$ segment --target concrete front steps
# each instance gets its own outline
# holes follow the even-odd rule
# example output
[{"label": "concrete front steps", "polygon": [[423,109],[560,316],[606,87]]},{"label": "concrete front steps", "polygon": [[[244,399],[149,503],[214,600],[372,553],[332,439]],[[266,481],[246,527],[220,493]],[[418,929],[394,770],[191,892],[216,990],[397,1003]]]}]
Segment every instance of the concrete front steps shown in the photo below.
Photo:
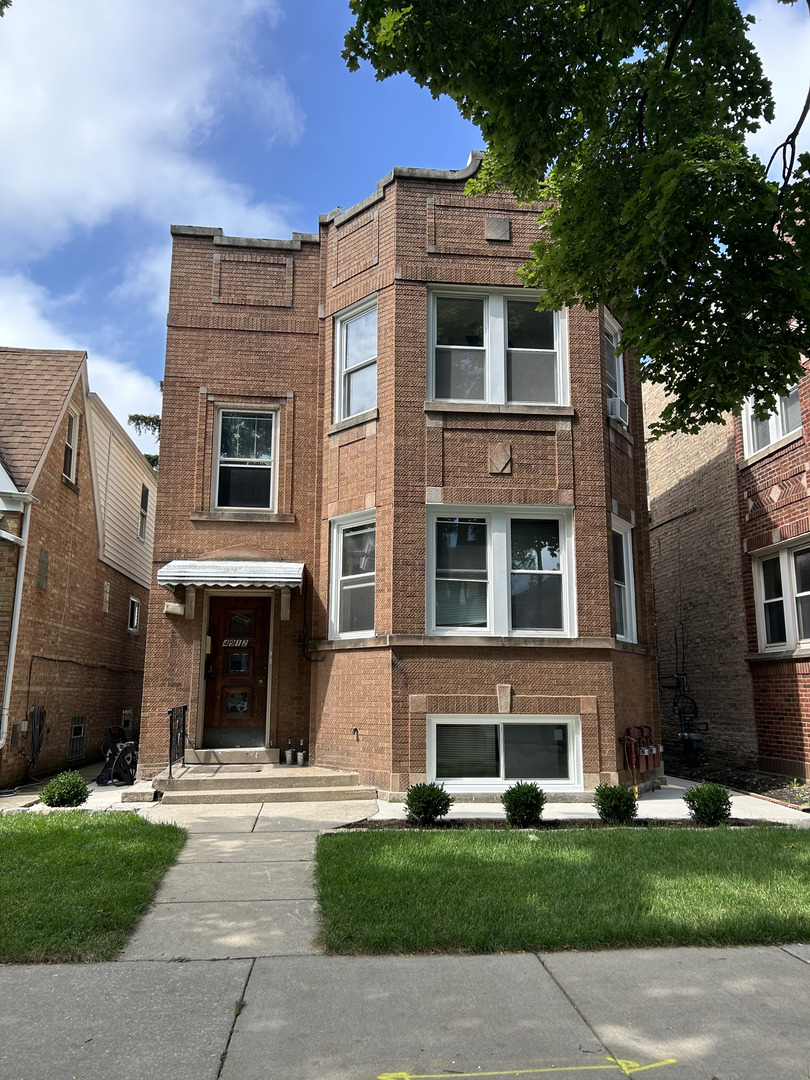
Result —
[{"label": "concrete front steps", "polygon": [[153,779],[153,786],[164,805],[191,804],[320,802],[374,800],[377,796],[376,788],[360,787],[358,773],[340,772],[318,767],[294,767],[263,763],[239,764],[191,764],[173,767],[173,777],[169,779],[167,770]]}]

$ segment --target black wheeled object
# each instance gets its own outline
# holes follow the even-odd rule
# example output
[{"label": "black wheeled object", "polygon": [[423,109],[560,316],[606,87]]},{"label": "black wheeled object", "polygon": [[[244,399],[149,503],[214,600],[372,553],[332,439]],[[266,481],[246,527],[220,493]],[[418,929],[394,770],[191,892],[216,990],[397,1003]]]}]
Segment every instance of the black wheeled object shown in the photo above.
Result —
[{"label": "black wheeled object", "polygon": [[135,782],[138,759],[137,744],[133,741],[127,740],[123,729],[119,726],[107,728],[107,737],[103,747],[106,757],[106,762],[96,780],[99,786],[105,786],[110,783],[120,782],[125,785],[131,785]]}]

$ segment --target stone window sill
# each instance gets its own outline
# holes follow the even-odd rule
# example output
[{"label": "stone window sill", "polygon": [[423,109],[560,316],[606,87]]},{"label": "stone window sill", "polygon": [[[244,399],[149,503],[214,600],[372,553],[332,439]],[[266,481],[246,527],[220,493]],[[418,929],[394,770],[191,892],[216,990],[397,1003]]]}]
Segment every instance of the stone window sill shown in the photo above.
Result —
[{"label": "stone window sill", "polygon": [[294,514],[280,514],[268,511],[235,511],[222,509],[209,511],[193,511],[190,515],[190,521],[241,522],[258,522],[270,524],[289,524],[294,523],[296,519]]},{"label": "stone window sill", "polygon": [[803,432],[801,428],[792,432],[748,457],[739,466],[740,471],[753,465],[779,450],[803,438]]},{"label": "stone window sill", "polygon": [[529,415],[556,418],[574,418],[575,410],[572,406],[471,402],[429,401],[424,401],[424,411],[428,413],[436,412],[486,414]]},{"label": "stone window sill", "polygon": [[310,641],[309,650],[314,652],[337,651],[348,649],[386,648],[403,646],[422,647],[529,648],[584,649],[617,650],[644,654],[649,651],[646,646],[607,638],[579,637],[575,638],[515,636],[511,637],[451,635],[423,635],[393,634],[350,639],[321,639]]},{"label": "stone window sill", "polygon": [[348,429],[377,420],[379,416],[379,410],[375,408],[348,418],[333,424],[327,428],[326,435],[333,435]]}]

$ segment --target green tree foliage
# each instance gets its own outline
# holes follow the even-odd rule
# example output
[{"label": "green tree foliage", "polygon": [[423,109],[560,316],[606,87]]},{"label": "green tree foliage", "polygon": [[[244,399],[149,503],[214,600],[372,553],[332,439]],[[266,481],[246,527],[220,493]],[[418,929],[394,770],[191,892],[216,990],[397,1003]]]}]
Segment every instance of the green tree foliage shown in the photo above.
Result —
[{"label": "green tree foliage", "polygon": [[[158,443],[160,439],[161,417],[157,414],[129,414],[128,419],[128,423],[133,426],[139,435],[145,432],[153,434]],[[156,469],[158,466],[158,455],[145,453],[144,456],[152,467]]]},{"label": "green tree foliage", "polygon": [[344,56],[351,68],[370,60],[380,80],[405,71],[435,96],[449,94],[464,116],[480,126],[488,147],[484,165],[467,189],[475,195],[507,187],[522,201],[544,201],[543,235],[522,275],[526,284],[544,290],[541,305],[549,309],[580,300],[589,308],[603,303],[623,322],[623,346],[644,357],[643,377],[664,385],[670,397],[656,432],[692,431],[735,410],[751,395],[764,416],[802,373],[800,355],[810,355],[810,154],[796,154],[796,142],[810,99],[775,157],[783,167],[779,181],[768,180],[768,166],[746,150],[745,138],[774,115],[770,84],[745,30],[751,21],[732,0],[445,0],[414,0],[406,7],[392,7],[389,0],[350,0],[356,22],[347,35]]}]

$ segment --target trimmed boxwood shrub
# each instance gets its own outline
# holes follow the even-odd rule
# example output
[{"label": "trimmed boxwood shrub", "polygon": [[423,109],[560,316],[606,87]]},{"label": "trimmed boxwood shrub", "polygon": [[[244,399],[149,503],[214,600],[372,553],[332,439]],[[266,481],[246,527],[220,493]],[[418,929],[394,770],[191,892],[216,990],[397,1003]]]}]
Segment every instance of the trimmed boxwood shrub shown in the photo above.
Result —
[{"label": "trimmed boxwood shrub", "polygon": [[728,790],[720,784],[704,781],[687,790],[683,797],[695,824],[703,826],[716,826],[727,822],[731,815],[731,805]]},{"label": "trimmed boxwood shrub", "polygon": [[81,774],[75,771],[66,771],[54,777],[43,787],[39,794],[39,800],[47,806],[56,807],[76,807],[84,803],[89,796],[89,788]]},{"label": "trimmed boxwood shrub", "polygon": [[505,810],[507,823],[511,826],[521,828],[530,827],[539,824],[546,801],[546,796],[536,783],[520,781],[514,784],[500,797]]},{"label": "trimmed boxwood shrub", "polygon": [[407,821],[413,823],[425,826],[435,824],[439,818],[443,817],[449,812],[454,800],[445,790],[443,785],[432,783],[420,783],[408,787],[405,803]]},{"label": "trimmed boxwood shrub", "polygon": [[632,789],[621,785],[603,785],[596,787],[594,794],[594,805],[601,820],[607,824],[614,825],[629,825],[637,814],[637,801]]}]

